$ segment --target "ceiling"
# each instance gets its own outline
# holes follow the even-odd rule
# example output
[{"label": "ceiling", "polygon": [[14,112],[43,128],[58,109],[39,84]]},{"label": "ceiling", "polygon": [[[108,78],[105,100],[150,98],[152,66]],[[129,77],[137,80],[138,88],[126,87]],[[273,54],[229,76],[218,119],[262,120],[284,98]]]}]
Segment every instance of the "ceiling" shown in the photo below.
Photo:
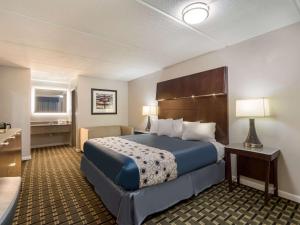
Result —
[{"label": "ceiling", "polygon": [[30,68],[35,72],[35,78],[42,79],[69,80],[78,75],[94,76],[104,78],[122,80],[130,80],[154,72],[196,56],[234,44],[268,32],[300,21],[300,0],[202,0],[210,3],[210,17],[202,24],[192,27],[188,26],[181,22],[180,11],[184,4],[191,2],[190,0],[70,0],[0,0],[0,65],[18,66]]}]

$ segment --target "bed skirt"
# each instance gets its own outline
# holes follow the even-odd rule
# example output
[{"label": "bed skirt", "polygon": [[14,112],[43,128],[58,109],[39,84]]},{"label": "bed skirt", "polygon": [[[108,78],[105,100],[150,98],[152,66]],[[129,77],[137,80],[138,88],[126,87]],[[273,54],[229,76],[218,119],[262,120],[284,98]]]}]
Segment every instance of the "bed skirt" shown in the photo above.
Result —
[{"label": "bed skirt", "polygon": [[212,185],[222,182],[225,178],[225,162],[222,160],[217,163],[208,166],[181,176],[174,180],[164,183],[144,188],[134,191],[126,191],[115,184],[108,178],[90,161],[83,155],[81,162],[81,170],[88,180],[94,186],[95,190],[107,208],[116,218],[118,225],[139,225],[144,221],[147,216],[166,209],[183,200],[198,194]]}]

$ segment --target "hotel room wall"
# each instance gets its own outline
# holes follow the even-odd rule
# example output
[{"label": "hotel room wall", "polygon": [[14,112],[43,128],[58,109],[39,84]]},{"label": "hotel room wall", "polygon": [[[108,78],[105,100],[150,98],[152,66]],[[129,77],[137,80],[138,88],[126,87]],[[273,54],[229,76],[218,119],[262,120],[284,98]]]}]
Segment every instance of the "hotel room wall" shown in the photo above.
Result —
[{"label": "hotel room wall", "polygon": [[263,97],[269,97],[271,100],[271,109],[274,115],[270,118],[257,119],[256,123],[258,135],[266,146],[274,146],[282,148],[282,154],[279,160],[279,187],[281,194],[294,199],[300,201],[300,178],[299,180],[300,160],[299,142],[300,132],[300,106],[299,102],[300,92],[300,44],[299,40],[300,34],[300,23],[263,35],[230,47],[185,61],[167,68],[163,70],[129,82],[129,125],[143,129],[145,126],[145,117],[143,117],[141,111],[143,105],[155,103],[156,83],[162,81],[211,69],[223,66],[228,66],[229,70],[229,106],[230,142],[243,142],[248,132],[248,119],[239,119],[235,117],[235,100],[240,98]]},{"label": "hotel room wall", "polygon": [[[77,121],[77,133],[79,128],[84,127],[103,126],[110,125],[128,125],[128,82],[111,80],[101,79],[91,77],[83,76],[79,76],[77,83],[77,109],[76,113]],[[117,114],[107,115],[91,115],[91,88],[102,89],[117,90]],[[77,146],[79,145],[78,138],[77,139]]]},{"label": "hotel room wall", "polygon": [[0,66],[0,122],[10,122],[13,127],[22,128],[22,159],[30,159],[30,101],[31,79],[30,69],[17,68],[2,66]]}]

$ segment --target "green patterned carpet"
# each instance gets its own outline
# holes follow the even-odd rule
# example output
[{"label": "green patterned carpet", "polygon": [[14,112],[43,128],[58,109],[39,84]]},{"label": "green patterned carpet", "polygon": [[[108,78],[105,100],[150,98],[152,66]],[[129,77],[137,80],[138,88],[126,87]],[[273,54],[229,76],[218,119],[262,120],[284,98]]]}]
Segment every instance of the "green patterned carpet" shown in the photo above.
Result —
[{"label": "green patterned carpet", "polygon": [[[32,160],[28,161],[23,164],[23,171],[22,188],[13,224],[115,224],[114,218],[107,210],[86,180],[85,180],[80,171],[79,166],[81,154],[68,147],[54,147],[32,150]],[[196,224],[214,225],[221,224],[271,224],[296,224],[300,225],[300,209],[299,204],[280,198],[272,198],[268,206],[264,206],[263,197],[263,192],[244,186],[237,187],[232,193],[227,193],[227,184],[224,182],[207,190],[198,196],[182,202],[171,208],[159,214],[153,215],[145,221],[145,225],[150,225],[159,224],[163,225]]]}]

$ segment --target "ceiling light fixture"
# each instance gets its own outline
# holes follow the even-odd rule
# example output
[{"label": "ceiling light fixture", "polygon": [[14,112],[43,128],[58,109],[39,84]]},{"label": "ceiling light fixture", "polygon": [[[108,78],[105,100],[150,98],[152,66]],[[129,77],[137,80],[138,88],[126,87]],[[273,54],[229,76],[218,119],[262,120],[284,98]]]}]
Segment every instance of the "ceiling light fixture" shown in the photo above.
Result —
[{"label": "ceiling light fixture", "polygon": [[186,6],[182,11],[182,18],[185,23],[193,25],[193,24],[197,24],[203,22],[209,15],[209,7],[206,3],[200,2],[196,2]]}]

